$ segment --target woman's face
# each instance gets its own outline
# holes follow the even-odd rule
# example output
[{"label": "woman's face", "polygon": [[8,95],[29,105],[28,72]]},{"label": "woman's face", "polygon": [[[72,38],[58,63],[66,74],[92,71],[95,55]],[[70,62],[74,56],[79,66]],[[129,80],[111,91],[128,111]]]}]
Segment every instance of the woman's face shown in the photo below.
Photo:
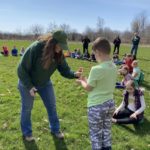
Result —
[{"label": "woman's face", "polygon": [[62,50],[62,48],[57,44],[55,48],[55,52],[58,53],[60,53]]}]

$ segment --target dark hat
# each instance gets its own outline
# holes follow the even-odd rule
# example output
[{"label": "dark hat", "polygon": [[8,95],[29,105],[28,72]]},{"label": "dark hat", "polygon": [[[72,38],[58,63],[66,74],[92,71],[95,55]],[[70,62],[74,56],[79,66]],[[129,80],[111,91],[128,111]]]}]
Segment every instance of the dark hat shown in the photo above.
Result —
[{"label": "dark hat", "polygon": [[67,43],[67,35],[64,31],[60,30],[56,30],[58,31],[53,32],[53,37],[58,43],[63,50],[68,50],[69,49]]}]

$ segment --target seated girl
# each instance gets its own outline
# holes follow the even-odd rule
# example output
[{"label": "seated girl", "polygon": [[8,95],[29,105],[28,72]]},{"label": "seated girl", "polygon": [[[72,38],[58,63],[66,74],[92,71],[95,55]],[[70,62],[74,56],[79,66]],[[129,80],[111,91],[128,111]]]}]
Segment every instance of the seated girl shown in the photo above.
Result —
[{"label": "seated girl", "polygon": [[133,71],[132,76],[136,86],[137,88],[139,85],[139,83],[141,71],[139,67],[138,66],[138,61],[136,60],[135,59],[132,63]]},{"label": "seated girl", "polygon": [[9,55],[9,51],[7,47],[5,46],[1,47],[3,48],[3,51],[0,53],[3,54],[4,56],[8,56]]},{"label": "seated girl", "polygon": [[143,118],[145,106],[145,102],[143,92],[138,89],[135,88],[135,85],[133,80],[131,80],[127,82],[126,86],[126,90],[124,94],[123,100],[119,107],[115,110],[112,120],[113,123],[122,124],[138,124]]},{"label": "seated girl", "polygon": [[130,73],[129,75],[129,70],[128,66],[122,66],[121,70],[120,68],[119,70],[119,74],[123,76],[123,78],[121,82],[117,82],[116,84],[116,88],[120,89],[124,89],[126,85],[127,81],[131,80],[132,79],[132,75]]},{"label": "seated girl", "polygon": [[24,56],[23,55],[25,51],[25,48],[23,46],[20,51],[20,56]]}]

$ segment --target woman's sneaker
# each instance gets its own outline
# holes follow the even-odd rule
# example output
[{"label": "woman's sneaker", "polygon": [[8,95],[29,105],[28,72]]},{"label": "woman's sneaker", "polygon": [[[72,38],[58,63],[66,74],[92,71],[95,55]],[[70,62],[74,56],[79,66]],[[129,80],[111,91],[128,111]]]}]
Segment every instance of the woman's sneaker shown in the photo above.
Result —
[{"label": "woman's sneaker", "polygon": [[64,135],[63,132],[60,131],[56,133],[51,132],[51,134],[55,136],[56,138],[60,139],[64,139]]},{"label": "woman's sneaker", "polygon": [[35,141],[35,138],[32,136],[24,136],[24,139],[29,142]]}]

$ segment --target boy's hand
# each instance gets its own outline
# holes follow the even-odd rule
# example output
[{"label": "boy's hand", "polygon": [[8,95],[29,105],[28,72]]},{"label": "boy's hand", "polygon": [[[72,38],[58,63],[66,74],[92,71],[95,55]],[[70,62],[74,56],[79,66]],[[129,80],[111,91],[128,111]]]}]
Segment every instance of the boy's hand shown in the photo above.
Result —
[{"label": "boy's hand", "polygon": [[82,77],[79,78],[75,81],[79,84],[81,84],[81,82],[83,82],[87,83],[87,78],[82,76]]},{"label": "boy's hand", "polygon": [[132,113],[134,114],[130,115],[130,118],[134,118],[137,119],[137,117],[136,113]]},{"label": "boy's hand", "polygon": [[33,97],[34,97],[37,91],[38,90],[34,87],[32,87],[29,92],[31,93],[29,94]]}]

